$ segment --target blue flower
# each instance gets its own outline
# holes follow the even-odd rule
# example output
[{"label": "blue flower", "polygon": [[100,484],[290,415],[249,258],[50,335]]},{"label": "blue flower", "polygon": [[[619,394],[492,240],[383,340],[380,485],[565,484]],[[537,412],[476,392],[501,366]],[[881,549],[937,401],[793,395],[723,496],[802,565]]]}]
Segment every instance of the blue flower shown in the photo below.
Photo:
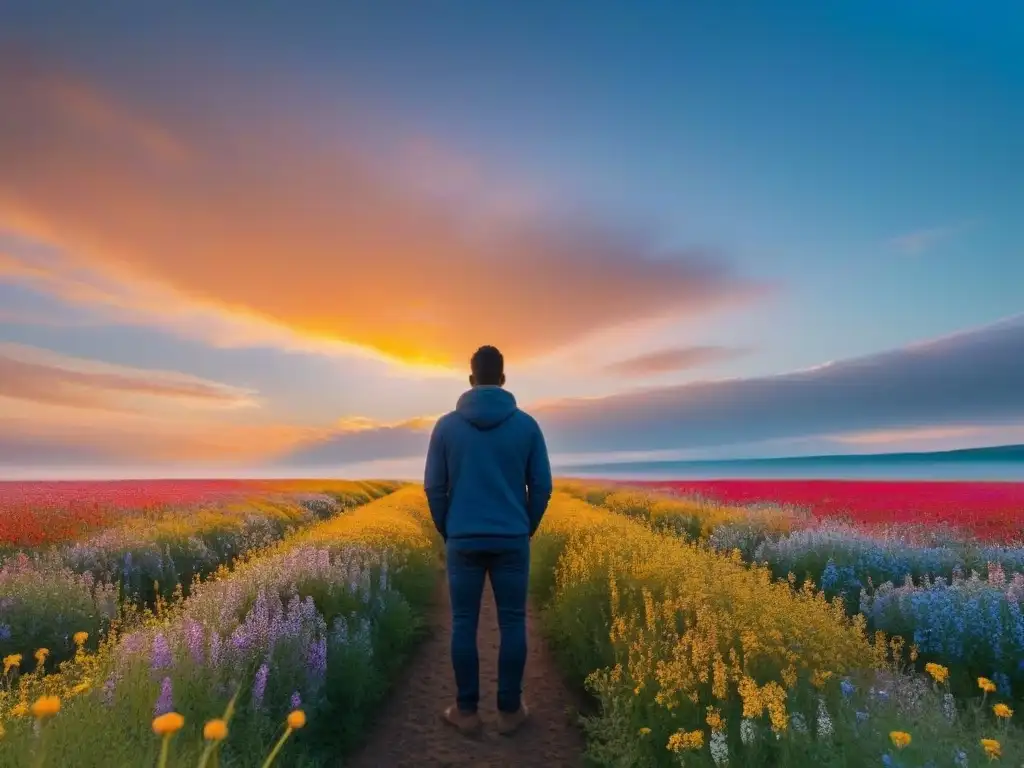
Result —
[{"label": "blue flower", "polygon": [[848,698],[854,693],[855,687],[848,678],[841,680],[840,687],[843,695]]}]

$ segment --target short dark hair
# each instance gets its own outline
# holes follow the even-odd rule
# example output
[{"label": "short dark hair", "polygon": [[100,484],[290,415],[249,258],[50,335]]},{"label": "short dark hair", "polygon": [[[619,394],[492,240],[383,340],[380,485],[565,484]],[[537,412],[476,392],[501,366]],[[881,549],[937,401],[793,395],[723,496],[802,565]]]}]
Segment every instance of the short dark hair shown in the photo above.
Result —
[{"label": "short dark hair", "polygon": [[486,345],[480,347],[471,358],[471,369],[476,385],[500,385],[502,381],[504,362],[502,353],[494,346]]}]

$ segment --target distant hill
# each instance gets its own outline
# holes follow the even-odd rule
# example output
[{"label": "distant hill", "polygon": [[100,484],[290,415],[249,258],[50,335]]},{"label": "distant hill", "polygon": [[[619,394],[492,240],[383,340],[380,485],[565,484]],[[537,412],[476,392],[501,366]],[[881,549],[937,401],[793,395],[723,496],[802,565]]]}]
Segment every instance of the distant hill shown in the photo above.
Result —
[{"label": "distant hill", "polygon": [[884,474],[921,467],[941,469],[958,467],[968,470],[973,466],[1013,465],[1024,471],[1024,444],[930,452],[847,454],[746,459],[712,460],[682,460],[606,463],[558,467],[559,471],[566,474],[654,474],[665,475],[676,473],[711,475],[723,472],[734,476],[738,474],[799,474],[802,470],[817,475],[824,471],[833,471],[840,474],[850,471],[877,469]]}]

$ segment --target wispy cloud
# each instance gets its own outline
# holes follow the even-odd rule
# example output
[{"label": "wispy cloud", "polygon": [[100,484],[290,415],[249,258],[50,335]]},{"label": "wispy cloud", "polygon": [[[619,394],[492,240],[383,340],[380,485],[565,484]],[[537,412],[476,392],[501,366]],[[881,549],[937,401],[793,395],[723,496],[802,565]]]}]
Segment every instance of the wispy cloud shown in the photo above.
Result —
[{"label": "wispy cloud", "polygon": [[[720,455],[729,446],[810,441],[821,450],[842,446],[940,445],[945,441],[978,441],[990,435],[1019,435],[1003,427],[1024,424],[1024,315],[986,327],[890,351],[775,376],[700,382],[599,398],[578,398],[525,407],[539,419],[554,455],[673,451],[687,452],[691,458],[710,453]],[[33,455],[49,466],[115,466],[130,461],[135,465],[201,467],[203,462],[220,467],[253,467],[268,471],[324,471],[373,461],[422,460],[434,417],[388,422],[349,416],[326,428],[305,428],[229,416],[215,420],[129,413],[106,413],[94,409],[0,398],[0,465],[21,466]],[[165,398],[177,403],[181,393],[158,376],[155,388],[146,373],[131,388],[169,390]]]},{"label": "wispy cloud", "polygon": [[175,372],[148,370],[111,365],[94,361],[60,355],[46,350],[9,343],[0,343],[0,397],[56,405],[115,411],[131,411],[164,406],[172,402],[180,407],[233,408],[253,406],[255,393]]},{"label": "wispy cloud", "polygon": [[[544,428],[552,451],[564,453],[698,449],[817,436],[834,442],[838,434],[866,441],[930,430],[935,435],[970,424],[970,429],[1024,421],[1024,316],[986,327],[899,349],[774,376],[692,383],[600,398],[574,398],[530,408]],[[426,447],[427,431],[395,427],[339,434],[301,448],[295,456],[314,457],[320,466],[338,465],[353,461],[419,455]]]},{"label": "wispy cloud", "polygon": [[[739,278],[722,259],[702,249],[661,254],[656,237],[608,224],[598,215],[573,216],[536,197],[529,205],[517,185],[514,205],[493,204],[503,180],[476,174],[434,150],[409,167],[373,154],[339,131],[329,143],[316,139],[310,124],[288,123],[257,104],[231,114],[193,110],[170,90],[163,94],[166,118],[160,123],[122,94],[43,69],[0,62],[0,89],[6,108],[0,131],[0,226],[51,248],[46,259],[8,253],[0,279],[28,282],[70,300],[114,309],[122,316],[179,327],[184,317],[189,330],[241,343],[274,335],[285,345],[299,339],[350,344],[403,360],[457,365],[479,343],[495,343],[520,360],[537,357],[623,322],[697,314],[762,295],[766,288]],[[440,186],[422,178],[424,170],[448,164],[457,171]],[[220,315],[215,324],[195,320]]]},{"label": "wispy cloud", "polygon": [[719,346],[688,346],[661,350],[617,361],[604,367],[604,371],[616,375],[635,377],[649,376],[690,369],[737,358],[749,353],[750,349]]},{"label": "wispy cloud", "polygon": [[910,231],[895,237],[888,242],[891,247],[907,255],[920,255],[932,249],[959,234],[972,225],[974,221],[964,221],[959,223]]}]

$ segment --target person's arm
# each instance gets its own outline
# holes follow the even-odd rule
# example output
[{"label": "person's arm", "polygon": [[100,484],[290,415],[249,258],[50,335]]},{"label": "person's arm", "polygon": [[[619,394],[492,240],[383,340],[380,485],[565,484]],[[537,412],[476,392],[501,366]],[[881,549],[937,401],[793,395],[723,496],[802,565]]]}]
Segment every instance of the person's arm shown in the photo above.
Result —
[{"label": "person's arm", "polygon": [[427,453],[425,471],[424,488],[433,522],[439,534],[446,540],[446,521],[450,500],[448,482],[448,473],[446,453],[440,422],[437,422],[432,432]]},{"label": "person's arm", "polygon": [[530,536],[533,536],[540,524],[552,495],[553,485],[549,458],[543,434],[538,426],[535,432],[527,463],[527,506],[530,523]]}]

